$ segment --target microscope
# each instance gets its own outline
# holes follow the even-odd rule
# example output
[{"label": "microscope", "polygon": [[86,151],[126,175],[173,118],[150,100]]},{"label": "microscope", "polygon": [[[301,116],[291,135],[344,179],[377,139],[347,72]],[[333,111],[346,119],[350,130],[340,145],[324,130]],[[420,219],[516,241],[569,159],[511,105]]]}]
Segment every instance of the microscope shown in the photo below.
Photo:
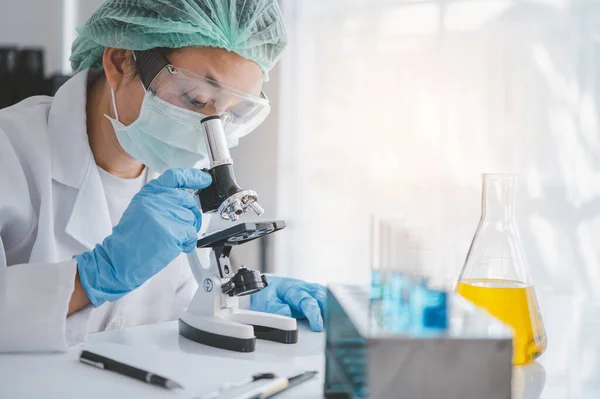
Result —
[{"label": "microscope", "polygon": [[[278,315],[239,309],[239,297],[255,293],[268,286],[267,278],[258,271],[241,266],[234,271],[229,258],[234,247],[265,236],[287,227],[283,221],[240,223],[224,230],[203,237],[197,241],[197,249],[188,255],[188,261],[199,287],[188,308],[184,311],[179,320],[179,332],[183,337],[199,343],[219,348],[240,352],[254,352],[256,338],[288,344],[296,343],[298,336],[296,319]],[[245,190],[238,186],[233,171],[233,162],[227,145],[222,117],[217,115],[204,118],[201,122],[202,130],[205,136],[209,155],[210,165],[207,171],[212,176],[213,182],[211,186],[197,193],[197,199],[201,208],[204,213],[217,213],[221,218],[235,222],[242,215],[250,210],[260,215],[265,211],[258,203],[258,195],[252,190]],[[210,264],[206,268],[201,264],[197,251],[202,248],[210,248]]]}]

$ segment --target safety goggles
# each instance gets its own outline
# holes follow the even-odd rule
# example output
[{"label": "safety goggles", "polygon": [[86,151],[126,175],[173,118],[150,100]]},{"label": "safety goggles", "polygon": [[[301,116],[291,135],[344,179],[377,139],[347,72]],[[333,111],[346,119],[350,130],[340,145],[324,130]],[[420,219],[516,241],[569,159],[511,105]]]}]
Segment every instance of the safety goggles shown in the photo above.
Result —
[{"label": "safety goggles", "polygon": [[214,115],[220,115],[223,120],[226,134],[229,139],[237,139],[246,135],[258,127],[266,118],[270,111],[270,102],[263,92],[257,97],[226,86],[218,82],[174,66],[161,54],[155,50],[141,51],[134,51],[135,61],[141,76],[144,87],[162,100],[180,108],[207,116]]}]

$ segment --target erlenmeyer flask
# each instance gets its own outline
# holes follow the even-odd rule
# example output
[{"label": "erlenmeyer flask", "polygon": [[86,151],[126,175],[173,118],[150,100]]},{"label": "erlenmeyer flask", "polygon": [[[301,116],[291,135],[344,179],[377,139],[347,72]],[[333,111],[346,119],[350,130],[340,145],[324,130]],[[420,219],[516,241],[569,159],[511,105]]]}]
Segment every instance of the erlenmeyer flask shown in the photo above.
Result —
[{"label": "erlenmeyer flask", "polygon": [[456,291],[475,304],[486,309],[490,313],[514,329],[513,350],[513,363],[518,365],[530,363],[544,352],[547,344],[545,331],[533,285],[531,281],[515,220],[515,196],[518,179],[517,175],[483,174],[482,215],[457,284]]}]

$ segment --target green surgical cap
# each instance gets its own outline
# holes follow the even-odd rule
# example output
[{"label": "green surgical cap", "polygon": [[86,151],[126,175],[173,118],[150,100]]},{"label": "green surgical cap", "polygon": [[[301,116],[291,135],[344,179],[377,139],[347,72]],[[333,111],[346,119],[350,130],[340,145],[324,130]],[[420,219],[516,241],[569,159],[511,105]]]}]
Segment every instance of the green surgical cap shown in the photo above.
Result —
[{"label": "green surgical cap", "polygon": [[102,56],[105,47],[110,47],[131,50],[146,50],[154,48],[211,47],[222,48],[235,53],[258,64],[268,81],[268,71],[275,65],[287,43],[287,37],[281,12],[276,0],[106,0],[95,12],[84,25],[77,29],[78,35],[72,46],[71,63],[73,70],[79,71],[91,68],[102,69]]}]

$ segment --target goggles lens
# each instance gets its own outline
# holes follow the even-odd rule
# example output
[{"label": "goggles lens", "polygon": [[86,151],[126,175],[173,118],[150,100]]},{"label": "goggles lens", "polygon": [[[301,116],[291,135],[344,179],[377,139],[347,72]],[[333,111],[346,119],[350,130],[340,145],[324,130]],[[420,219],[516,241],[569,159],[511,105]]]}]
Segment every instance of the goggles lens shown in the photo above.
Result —
[{"label": "goggles lens", "polygon": [[175,106],[207,116],[214,115],[221,115],[225,124],[226,132],[233,135],[237,138],[241,137],[253,130],[264,121],[270,111],[269,101],[263,93],[258,97],[227,87],[217,82],[182,69],[169,65],[162,69],[152,82],[150,86],[151,91],[161,99]]}]

